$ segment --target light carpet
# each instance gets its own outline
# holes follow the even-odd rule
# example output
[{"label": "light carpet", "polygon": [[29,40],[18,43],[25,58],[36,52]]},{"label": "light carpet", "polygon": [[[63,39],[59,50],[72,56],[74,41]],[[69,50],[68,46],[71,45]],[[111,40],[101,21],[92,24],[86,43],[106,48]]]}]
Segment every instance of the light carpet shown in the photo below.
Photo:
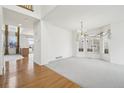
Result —
[{"label": "light carpet", "polygon": [[80,58],[72,57],[74,58],[70,58],[53,62],[51,62],[47,65],[46,66],[50,68],[60,74],[64,76],[69,79],[78,84],[82,87],[89,88],[124,88],[124,67],[123,65],[119,65],[106,62],[100,60],[92,59],[88,59]]}]

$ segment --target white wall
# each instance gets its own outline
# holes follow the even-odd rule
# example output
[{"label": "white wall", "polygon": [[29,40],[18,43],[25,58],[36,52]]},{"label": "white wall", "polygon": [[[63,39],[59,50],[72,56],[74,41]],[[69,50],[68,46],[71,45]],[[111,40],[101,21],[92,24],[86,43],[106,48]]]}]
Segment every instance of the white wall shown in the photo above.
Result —
[{"label": "white wall", "polygon": [[41,14],[42,18],[43,18],[52,12],[57,6],[55,5],[43,5],[45,6],[41,6],[41,10],[42,16]]},{"label": "white wall", "polygon": [[3,19],[3,13],[1,5],[0,8],[0,75],[2,75],[2,72],[4,64],[3,61],[4,63],[3,56],[4,51],[2,50],[4,50],[3,47],[3,33],[2,29]]},{"label": "white wall", "polygon": [[77,54],[81,55],[82,57],[82,55],[78,53],[79,44],[78,41],[79,40],[77,35],[77,31],[75,30],[73,31],[72,32],[72,44],[73,42],[72,46],[73,50],[72,49],[72,54],[74,57],[78,55]]},{"label": "white wall", "polygon": [[29,48],[29,44],[28,39],[25,35],[20,35],[20,48]]},{"label": "white wall", "polygon": [[47,40],[47,61],[51,61],[56,60],[56,57],[62,56],[62,58],[64,58],[71,57],[72,55],[72,32],[70,31],[68,31],[64,29],[58,27],[48,23],[46,23]]},{"label": "white wall", "polygon": [[41,20],[37,21],[39,22],[34,23],[34,62],[40,65],[43,65],[49,63],[47,62],[46,53],[47,53],[46,50],[47,46],[46,45],[46,32],[44,24],[45,23]]},{"label": "white wall", "polygon": [[33,50],[34,54],[34,62],[41,65],[41,22],[39,21],[35,23],[34,24],[34,52]]},{"label": "white wall", "polygon": [[50,61],[56,60],[56,57],[62,56],[62,58],[64,58],[71,57],[72,55],[72,32],[70,31],[68,31],[53,25],[42,20],[40,21],[39,21],[35,23],[34,24],[34,43],[35,41],[34,48],[34,62],[40,65],[48,64],[49,60]]},{"label": "white wall", "polygon": [[111,24],[111,29],[112,33],[111,40],[111,45],[110,43],[111,47],[111,55],[110,53],[111,57],[111,62],[113,63],[120,64],[124,64],[124,41],[123,43],[124,39],[124,20],[123,22],[119,22],[114,24]]}]

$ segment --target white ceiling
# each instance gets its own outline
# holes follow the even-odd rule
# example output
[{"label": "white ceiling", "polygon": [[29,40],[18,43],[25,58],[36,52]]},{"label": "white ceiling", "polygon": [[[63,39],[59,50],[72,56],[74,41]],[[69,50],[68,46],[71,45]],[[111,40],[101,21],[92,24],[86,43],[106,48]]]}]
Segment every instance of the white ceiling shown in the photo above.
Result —
[{"label": "white ceiling", "polygon": [[19,26],[20,23],[21,25],[21,26],[23,29],[22,33],[24,34],[31,35],[33,34],[33,23],[37,21],[37,19],[31,17],[20,13],[14,12],[16,11],[9,10],[4,8],[3,10],[4,18],[4,23],[9,25],[18,26]]},{"label": "white ceiling", "polygon": [[56,7],[56,5],[41,5],[41,9],[42,17],[43,18],[50,14]]},{"label": "white ceiling", "polygon": [[89,29],[93,29],[99,27],[109,24],[119,21],[120,21],[124,20],[124,6],[119,6],[115,5],[111,6],[103,5],[104,6],[100,5],[72,5],[73,6],[69,5],[68,6],[64,5],[66,6],[56,6],[58,7],[54,8],[54,11],[50,12],[45,19],[46,20],[55,25],[69,30],[75,30],[80,28],[80,21],[83,20],[84,22],[84,24],[85,28],[89,30]]}]

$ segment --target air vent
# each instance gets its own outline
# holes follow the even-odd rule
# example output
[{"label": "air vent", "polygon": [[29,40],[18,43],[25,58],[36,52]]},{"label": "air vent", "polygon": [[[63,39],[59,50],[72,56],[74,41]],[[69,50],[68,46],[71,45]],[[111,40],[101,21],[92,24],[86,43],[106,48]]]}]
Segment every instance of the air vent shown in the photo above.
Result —
[{"label": "air vent", "polygon": [[63,56],[60,56],[56,57],[56,59],[61,59],[62,57]]}]

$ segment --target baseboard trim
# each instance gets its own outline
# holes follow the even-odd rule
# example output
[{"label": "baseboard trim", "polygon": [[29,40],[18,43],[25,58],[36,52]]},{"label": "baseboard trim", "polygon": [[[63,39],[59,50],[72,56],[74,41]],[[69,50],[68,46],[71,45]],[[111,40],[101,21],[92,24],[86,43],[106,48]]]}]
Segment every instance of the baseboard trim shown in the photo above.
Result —
[{"label": "baseboard trim", "polygon": [[49,63],[59,61],[68,59],[74,57],[72,56],[68,57],[63,58],[50,61],[49,60],[48,65]]},{"label": "baseboard trim", "polygon": [[35,61],[34,60],[34,64],[39,65],[40,66],[45,65],[47,64],[40,64]]}]

